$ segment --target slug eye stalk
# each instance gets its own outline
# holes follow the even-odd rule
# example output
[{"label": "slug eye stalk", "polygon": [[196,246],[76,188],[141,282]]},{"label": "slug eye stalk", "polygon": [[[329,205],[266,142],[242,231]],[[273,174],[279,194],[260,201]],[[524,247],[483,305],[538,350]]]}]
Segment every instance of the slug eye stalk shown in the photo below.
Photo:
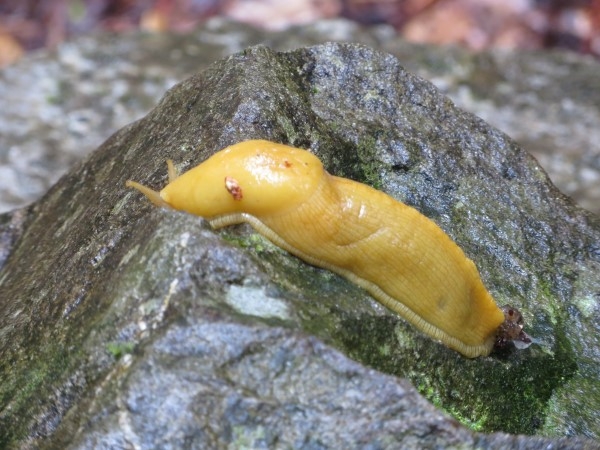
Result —
[{"label": "slug eye stalk", "polygon": [[[150,189],[150,188],[139,183],[131,180],[126,180],[126,187],[130,187],[135,189],[139,191],[147,198],[156,206],[160,207],[171,208],[171,205],[164,200],[161,196],[160,192]],[[167,160],[168,176],[169,183],[173,182],[179,176],[172,160]]]},{"label": "slug eye stalk", "polygon": [[170,205],[163,200],[160,195],[160,192],[151,189],[141,184],[131,180],[126,180],[126,187],[130,187],[135,189],[139,191],[149,200],[156,206],[161,207],[170,208]]}]

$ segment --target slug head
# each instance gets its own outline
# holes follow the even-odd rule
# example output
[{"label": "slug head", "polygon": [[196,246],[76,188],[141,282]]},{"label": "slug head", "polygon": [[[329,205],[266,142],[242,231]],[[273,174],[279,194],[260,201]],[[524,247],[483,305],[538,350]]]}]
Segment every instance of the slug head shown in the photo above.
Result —
[{"label": "slug head", "polygon": [[[209,219],[230,214],[245,213],[258,217],[281,213],[308,200],[327,175],[319,159],[310,152],[283,145],[261,140],[252,140],[236,144],[220,151],[199,165],[171,181],[160,193],[151,194],[152,190],[141,191],[158,206],[167,206]],[[139,184],[130,181],[129,186],[141,190]]]}]

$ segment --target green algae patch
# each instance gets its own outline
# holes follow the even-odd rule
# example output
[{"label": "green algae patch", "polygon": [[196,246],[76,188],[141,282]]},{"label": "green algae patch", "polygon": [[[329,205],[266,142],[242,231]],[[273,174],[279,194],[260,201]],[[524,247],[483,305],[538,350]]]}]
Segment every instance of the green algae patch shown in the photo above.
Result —
[{"label": "green algae patch", "polygon": [[[559,345],[552,356],[538,348],[492,354],[488,357],[468,359],[419,333],[414,337],[409,325],[394,317],[363,316],[359,319],[347,315],[337,335],[337,340],[352,357],[370,366],[391,374],[409,379],[426,398],[473,430],[487,433],[501,431],[517,434],[538,434],[546,419],[548,404],[553,394],[572,378],[577,368],[568,350]],[[385,353],[379,350],[386,347]]]}]

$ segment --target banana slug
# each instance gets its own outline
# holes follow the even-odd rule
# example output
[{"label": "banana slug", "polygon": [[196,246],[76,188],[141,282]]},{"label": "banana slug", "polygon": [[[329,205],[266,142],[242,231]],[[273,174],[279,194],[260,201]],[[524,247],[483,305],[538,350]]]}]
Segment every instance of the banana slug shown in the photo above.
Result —
[{"label": "banana slug", "polygon": [[497,333],[506,317],[484,286],[475,265],[440,227],[416,210],[369,186],[328,174],[317,157],[308,151],[262,140],[250,140],[225,148],[194,168],[178,177],[172,162],[168,161],[169,184],[159,192],[130,180],[125,184],[140,191],[156,205],[184,211],[205,218],[214,229],[238,223],[248,223],[258,232],[286,251],[313,265],[331,270],[364,288],[378,301],[404,318],[420,330],[467,357],[488,355],[499,340]]}]

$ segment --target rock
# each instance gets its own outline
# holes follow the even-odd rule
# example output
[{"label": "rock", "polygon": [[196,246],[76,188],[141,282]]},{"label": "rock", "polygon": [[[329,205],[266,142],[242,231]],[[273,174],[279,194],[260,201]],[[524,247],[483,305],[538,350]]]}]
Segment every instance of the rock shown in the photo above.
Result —
[{"label": "rock", "polygon": [[424,49],[432,64],[423,64],[414,58],[415,50],[399,42],[389,49],[412,71],[433,82],[460,107],[474,113],[509,135],[536,158],[548,173],[554,184],[588,210],[600,214],[600,113],[597,107],[600,101],[597,76],[600,66],[597,60],[568,53],[523,51],[518,52],[496,51],[472,54],[460,49]]},{"label": "rock", "polygon": [[344,20],[323,21],[279,32],[268,32],[220,19],[213,19],[193,33],[152,35],[145,33],[122,36],[102,35],[84,38],[61,45],[54,51],[38,54],[0,72],[0,212],[23,206],[40,197],[72,165],[97,147],[116,130],[146,114],[168,87],[206,67],[216,60],[255,44],[264,43],[275,49],[286,50],[328,41],[360,42],[396,55],[407,69],[431,81],[461,107],[478,115],[511,136],[537,158],[561,191],[571,196],[582,206],[600,214],[600,121],[597,74],[600,70],[598,61],[566,53],[530,52],[494,52],[472,53],[456,48],[416,45],[405,42],[386,26],[364,28]]},{"label": "rock", "polygon": [[[281,54],[260,46],[226,58],[170,90],[157,107],[144,118],[118,131],[84,161],[77,164],[40,200],[24,211],[3,216],[0,227],[5,256],[0,278],[0,402],[0,445],[27,448],[108,448],[127,445],[141,448],[270,447],[339,448],[340,443],[369,448],[420,448],[462,446],[466,448],[599,448],[593,440],[600,435],[597,413],[599,376],[597,302],[600,280],[600,221],[560,193],[532,158],[505,135],[457,107],[429,83],[404,71],[398,59],[363,46],[328,44]],[[265,138],[311,149],[321,157],[330,172],[368,183],[419,209],[445,229],[477,264],[484,280],[499,303],[511,303],[524,311],[528,330],[538,341],[526,350],[470,360],[419,333],[352,284],[328,272],[308,266],[241,225],[214,233],[202,219],[153,207],[136,192],[123,187],[128,178],[161,188],[166,180],[165,160],[171,158],[185,170],[227,145],[249,138]],[[474,430],[497,433],[484,435],[467,429],[424,402],[406,382],[394,376],[407,378],[428,398]],[[328,346],[332,347],[388,375],[360,367]],[[546,437],[511,436],[505,433],[536,434]]]}]

